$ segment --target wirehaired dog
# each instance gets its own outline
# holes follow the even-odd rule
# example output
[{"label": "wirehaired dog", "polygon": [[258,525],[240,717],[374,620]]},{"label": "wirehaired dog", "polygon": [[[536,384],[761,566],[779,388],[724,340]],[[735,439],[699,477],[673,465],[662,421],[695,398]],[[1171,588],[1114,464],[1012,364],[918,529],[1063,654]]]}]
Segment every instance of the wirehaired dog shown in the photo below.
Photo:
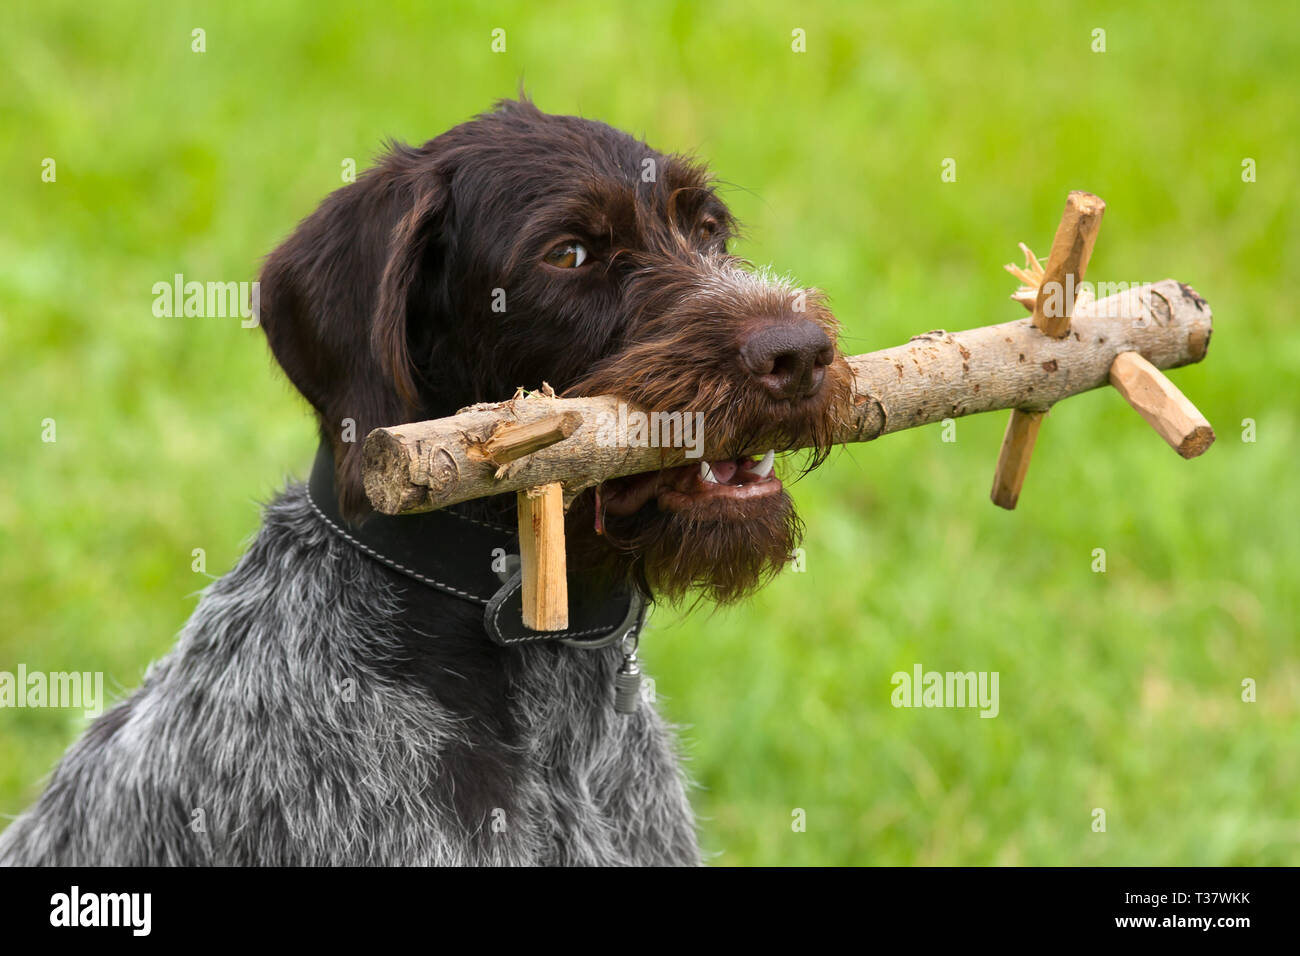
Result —
[{"label": "wirehaired dog", "polygon": [[[648,703],[615,711],[615,680],[633,657],[644,601],[698,594],[717,603],[740,599],[783,565],[798,541],[799,524],[770,455],[744,456],[765,435],[776,449],[810,444],[823,451],[848,393],[849,370],[835,348],[836,322],[816,293],[749,270],[726,252],[737,226],[701,167],[594,121],[542,113],[524,100],[507,102],[417,148],[394,145],[375,168],[327,198],[263,264],[260,315],[273,355],[318,414],[323,445],[309,483],[291,485],[266,508],[263,526],[236,568],[208,588],[172,652],[150,668],[138,690],[100,718],[65,755],[39,802],[0,835],[0,861],[13,864],[697,864],[701,854],[671,732]],[[735,448],[733,456],[630,476],[581,493],[568,508],[573,616],[568,631],[529,633],[518,621],[513,495],[415,516],[385,518],[369,511],[362,484],[362,437],[374,427],[437,417],[547,383],[570,394],[616,394],[638,408],[701,412],[713,447]]]}]

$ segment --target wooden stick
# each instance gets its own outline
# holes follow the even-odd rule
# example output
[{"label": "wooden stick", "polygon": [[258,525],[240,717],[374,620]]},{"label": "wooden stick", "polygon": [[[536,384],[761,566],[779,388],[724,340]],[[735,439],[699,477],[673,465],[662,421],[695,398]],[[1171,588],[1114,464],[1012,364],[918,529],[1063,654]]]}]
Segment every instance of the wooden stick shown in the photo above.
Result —
[{"label": "wooden stick", "polygon": [[1039,429],[1046,412],[1026,412],[1015,408],[1009,419],[1001,448],[995,475],[991,497],[995,504],[1010,510],[1015,508],[1029,465]]},{"label": "wooden stick", "polygon": [[1109,377],[1110,382],[1179,455],[1186,459],[1194,458],[1204,453],[1214,441],[1215,435],[1210,423],[1174,384],[1153,365],[1136,352],[1123,352],[1114,360]]},{"label": "wooden stick", "polygon": [[534,422],[526,423],[503,423],[481,446],[470,449],[470,454],[503,465],[567,438],[581,425],[581,417],[571,412],[552,415]]},{"label": "wooden stick", "polygon": [[[1105,204],[1099,197],[1082,191],[1072,191],[1068,197],[1036,297],[1032,318],[1033,325],[1045,334],[1057,339],[1068,335],[1077,297],[1095,242]],[[991,498],[995,504],[1008,510],[1015,508],[1026,475],[1042,417],[1040,413],[1018,408],[1013,409],[997,464]]]},{"label": "wooden stick", "polygon": [[530,629],[544,631],[562,630],[568,627],[568,613],[564,517],[561,485],[557,482],[517,492],[517,505],[522,584],[522,618],[524,625]]},{"label": "wooden stick", "polygon": [[[1212,329],[1212,311],[1194,290],[1171,279],[1099,300],[1074,312],[1071,335],[1059,340],[1041,334],[1028,318],[956,333],[932,332],[897,347],[847,358],[854,375],[854,396],[834,435],[836,442],[870,441],[882,435],[976,413],[1011,408],[1043,411],[1059,400],[1108,384],[1111,365],[1121,352],[1136,351],[1163,370],[1201,361],[1206,353]],[[682,448],[630,447],[610,441],[610,424],[619,422],[619,401],[612,396],[566,399],[532,396],[514,401],[474,406],[453,417],[378,429],[368,435],[364,448],[365,490],[380,513],[395,514],[425,511],[476,498],[562,481],[570,495],[604,480],[690,461]],[[574,412],[583,422],[568,438],[511,463],[512,472],[497,479],[498,466],[469,452],[485,443],[502,423],[529,423],[567,412]],[[727,435],[713,434],[705,417],[703,459],[737,453],[725,447]],[[772,445],[759,441],[743,452],[760,454]]]},{"label": "wooden stick", "polygon": [[1068,194],[1065,208],[1053,242],[1033,313],[1033,324],[1050,337],[1060,338],[1068,334],[1076,298],[1090,259],[1106,204],[1098,196],[1082,191],[1073,191]]}]

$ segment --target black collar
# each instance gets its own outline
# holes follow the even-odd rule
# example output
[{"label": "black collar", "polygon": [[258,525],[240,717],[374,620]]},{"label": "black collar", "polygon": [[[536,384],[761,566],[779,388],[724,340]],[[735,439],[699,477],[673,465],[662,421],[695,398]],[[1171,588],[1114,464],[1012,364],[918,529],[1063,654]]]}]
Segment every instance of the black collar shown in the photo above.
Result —
[{"label": "black collar", "polygon": [[522,625],[521,577],[519,571],[517,531],[503,526],[465,516],[446,509],[404,516],[371,515],[358,525],[347,521],[339,514],[333,454],[323,442],[318,450],[307,489],[309,502],[319,518],[338,536],[374,560],[407,577],[452,596],[484,607],[484,622],[489,638],[501,645],[557,640],[570,645],[590,648],[607,646],[639,632],[644,616],[644,602],[637,592],[593,593],[577,575],[569,573],[570,628],[560,631],[534,631]]}]

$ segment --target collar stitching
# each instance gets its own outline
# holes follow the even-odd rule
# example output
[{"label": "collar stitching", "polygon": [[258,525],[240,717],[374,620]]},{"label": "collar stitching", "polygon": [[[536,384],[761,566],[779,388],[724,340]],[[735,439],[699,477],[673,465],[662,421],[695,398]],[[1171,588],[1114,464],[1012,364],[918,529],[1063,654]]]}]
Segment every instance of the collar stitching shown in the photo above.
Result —
[{"label": "collar stitching", "polygon": [[[577,631],[563,630],[565,631],[538,632],[532,635],[526,635],[515,638],[508,639],[507,643],[513,644],[555,639],[559,637],[570,638],[580,637],[593,634],[607,634],[611,632],[610,628],[598,627]],[[500,631],[499,617],[504,601],[496,607],[493,616],[493,625]]]},{"label": "collar stitching", "polygon": [[448,507],[442,509],[443,513],[497,532],[510,535],[515,534],[514,530],[506,526],[464,515],[457,512]]},{"label": "collar stitching", "polygon": [[367,554],[387,566],[419,581],[430,585],[462,598],[486,605],[488,602],[478,596],[430,578],[391,559],[371,548],[350,534],[325,515],[313,499],[309,486],[306,497],[314,512],[336,533]]}]

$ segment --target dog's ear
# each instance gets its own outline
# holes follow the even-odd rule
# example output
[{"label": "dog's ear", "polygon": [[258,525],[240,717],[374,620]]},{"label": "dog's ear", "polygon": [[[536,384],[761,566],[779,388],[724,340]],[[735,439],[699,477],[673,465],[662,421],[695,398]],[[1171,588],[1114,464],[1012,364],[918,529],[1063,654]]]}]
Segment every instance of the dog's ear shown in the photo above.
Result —
[{"label": "dog's ear", "polygon": [[399,149],[380,165],[328,197],[266,261],[260,276],[261,322],[273,354],[290,379],[318,413],[322,436],[333,446],[341,509],[346,516],[357,519],[368,511],[361,477],[362,443],[371,429],[419,419],[418,373],[413,363],[408,315],[416,297],[426,294],[437,265],[436,235],[445,204],[446,188],[415,150]]},{"label": "dog's ear", "polygon": [[388,249],[388,255],[379,284],[378,299],[371,331],[371,347],[386,376],[407,408],[413,410],[419,407],[415,378],[416,371],[411,359],[408,314],[412,294],[429,255],[434,221],[442,206],[443,190],[427,186],[416,194],[410,210],[400,218],[393,230]]}]

